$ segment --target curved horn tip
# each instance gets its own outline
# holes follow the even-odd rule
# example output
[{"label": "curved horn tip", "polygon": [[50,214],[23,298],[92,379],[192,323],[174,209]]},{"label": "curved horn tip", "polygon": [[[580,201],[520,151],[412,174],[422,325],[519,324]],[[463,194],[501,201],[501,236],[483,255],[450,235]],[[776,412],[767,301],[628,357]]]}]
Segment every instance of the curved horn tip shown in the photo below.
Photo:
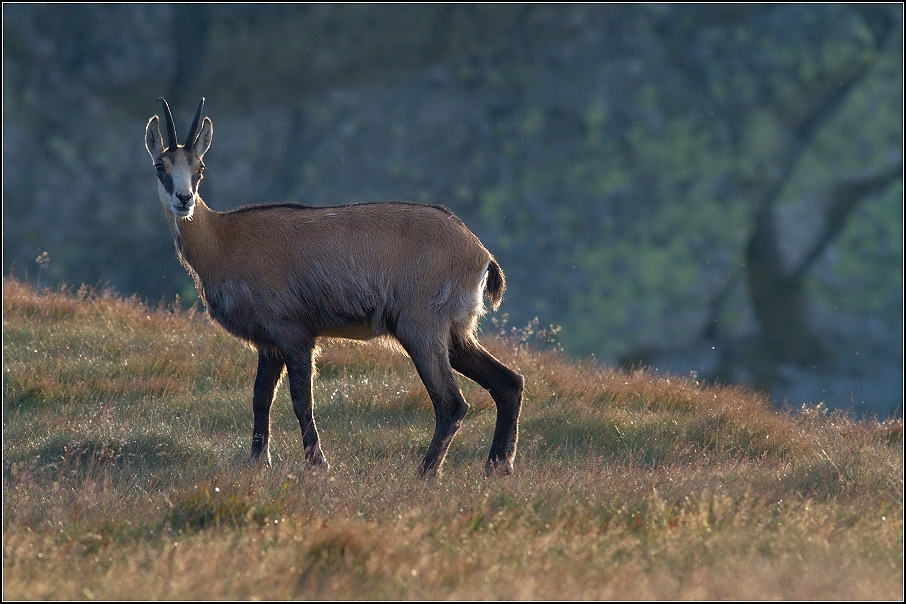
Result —
[{"label": "curved horn tip", "polygon": [[188,134],[185,145],[188,150],[193,149],[199,134],[199,124],[202,115],[205,99],[202,97],[197,109]]},{"label": "curved horn tip", "polygon": [[159,97],[158,100],[162,104],[164,111],[164,116],[166,124],[168,137],[168,147],[175,148],[177,145],[177,136],[170,109],[168,103],[163,97]]}]

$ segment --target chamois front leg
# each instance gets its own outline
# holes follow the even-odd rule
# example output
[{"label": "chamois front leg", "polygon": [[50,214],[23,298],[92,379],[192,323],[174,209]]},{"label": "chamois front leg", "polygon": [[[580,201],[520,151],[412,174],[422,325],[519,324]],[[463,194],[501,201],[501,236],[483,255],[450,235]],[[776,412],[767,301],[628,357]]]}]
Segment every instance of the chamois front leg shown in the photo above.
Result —
[{"label": "chamois front leg", "polygon": [[293,354],[285,356],[293,408],[300,425],[306,461],[313,467],[327,469],[328,465],[320,447],[318,434],[313,415],[313,345],[303,346]]},{"label": "chamois front leg", "polygon": [[260,349],[259,353],[257,373],[253,393],[253,434],[251,454],[252,460],[259,460],[266,465],[270,465],[269,443],[270,411],[285,365],[283,358],[277,350]]}]

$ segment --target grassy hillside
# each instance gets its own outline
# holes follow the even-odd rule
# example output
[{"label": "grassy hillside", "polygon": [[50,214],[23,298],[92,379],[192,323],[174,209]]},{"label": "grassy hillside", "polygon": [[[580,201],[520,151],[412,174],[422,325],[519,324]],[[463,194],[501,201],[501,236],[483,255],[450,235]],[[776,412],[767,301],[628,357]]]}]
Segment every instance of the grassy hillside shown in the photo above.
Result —
[{"label": "grassy hillside", "polygon": [[408,359],[377,347],[339,344],[324,351],[315,388],[316,414],[331,469],[317,474],[302,466],[301,439],[284,386],[275,406],[271,469],[246,464],[251,435],[251,390],[256,356],[197,312],[148,307],[135,300],[89,292],[39,292],[8,279],[3,287],[3,593],[4,599],[335,599],[411,598],[466,599],[903,599],[903,421],[858,422],[817,405],[792,415],[775,412],[761,395],[743,389],[702,385],[689,378],[612,371],[531,347],[531,328],[484,336],[493,353],[526,376],[527,387],[516,475],[488,481],[481,476],[495,420],[491,398],[468,380],[460,382],[472,409],[450,450],[442,479],[423,481],[414,474],[434,427],[430,402]]}]

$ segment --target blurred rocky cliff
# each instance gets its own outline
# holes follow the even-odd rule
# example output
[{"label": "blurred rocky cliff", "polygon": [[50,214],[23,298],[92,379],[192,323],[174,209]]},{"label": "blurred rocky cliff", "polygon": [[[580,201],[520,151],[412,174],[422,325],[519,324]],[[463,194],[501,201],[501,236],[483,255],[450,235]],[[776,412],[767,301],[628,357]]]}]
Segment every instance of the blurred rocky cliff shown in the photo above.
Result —
[{"label": "blurred rocky cliff", "polygon": [[752,385],[770,392],[780,406],[810,401],[882,415],[902,414],[903,390],[903,16],[901,4],[636,5],[3,4],[3,268],[45,285],[96,283],[151,300],[196,299],[191,283],[176,260],[142,136],[148,119],[161,110],[156,97],[166,96],[183,131],[202,95],[216,130],[201,195],[218,211],[250,203],[293,201],[319,205],[390,199],[444,204],[456,212],[496,255],[508,277],[508,327],[559,325],[558,342],[573,355]]}]

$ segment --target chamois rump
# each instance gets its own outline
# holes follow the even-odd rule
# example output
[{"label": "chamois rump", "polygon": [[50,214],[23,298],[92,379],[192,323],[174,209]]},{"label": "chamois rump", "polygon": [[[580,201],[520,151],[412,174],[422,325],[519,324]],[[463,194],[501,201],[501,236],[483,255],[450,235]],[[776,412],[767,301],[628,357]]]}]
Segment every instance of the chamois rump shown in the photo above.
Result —
[{"label": "chamois rump", "polygon": [[204,171],[203,157],[212,144],[212,120],[202,116],[204,97],[199,104],[184,145],[179,145],[169,104],[161,97],[168,139],[164,147],[157,115],[146,126],[145,143],[157,172],[159,197],[173,233],[178,258],[193,279],[211,318],[259,352],[252,399],[253,415],[252,458],[269,464],[270,409],[282,377],[287,374],[294,412],[299,421],[306,462],[313,467],[327,468],[313,416],[312,381],[318,338],[369,339],[387,337],[395,339],[409,355],[431,399],[435,414],[435,432],[418,472],[423,475],[438,474],[450,444],[469,407],[456,383],[453,368],[490,392],[497,409],[495,430],[484,473],[509,475],[513,470],[524,379],[492,356],[476,339],[477,320],[484,312],[483,293],[497,310],[505,289],[504,274],[495,259],[459,219],[444,207],[400,202],[384,202],[325,207],[290,204],[251,205],[222,213],[209,208],[197,193]]}]

